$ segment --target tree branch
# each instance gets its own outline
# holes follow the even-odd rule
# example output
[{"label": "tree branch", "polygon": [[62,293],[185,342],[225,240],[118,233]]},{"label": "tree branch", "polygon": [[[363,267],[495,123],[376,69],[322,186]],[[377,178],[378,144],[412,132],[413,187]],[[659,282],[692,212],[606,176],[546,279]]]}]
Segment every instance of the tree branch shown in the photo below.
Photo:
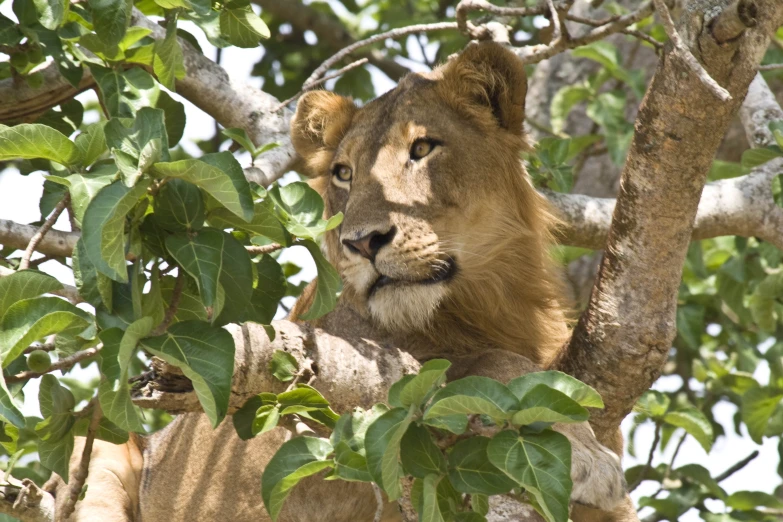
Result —
[{"label": "tree branch", "polygon": [[75,353],[67,357],[61,359],[55,362],[44,372],[24,371],[5,378],[7,384],[20,382],[39,377],[46,374],[61,370],[68,370],[83,360],[90,358],[98,354],[102,348],[102,344]]},{"label": "tree branch", "polygon": [[635,126],[636,130],[623,172],[621,186],[598,279],[587,309],[580,319],[558,368],[595,387],[605,400],[606,408],[593,413],[590,420],[599,439],[613,448],[613,440],[621,421],[631,410],[636,400],[657,379],[666,360],[675,334],[676,300],[684,261],[708,170],[728,126],[746,93],[769,41],[768,35],[783,22],[783,4],[773,0],[758,0],[757,4],[759,24],[731,43],[718,44],[702,24],[705,6],[683,19],[685,26],[678,32],[688,37],[687,44],[691,53],[695,52],[711,77],[725,86],[732,98],[727,103],[706,94],[706,87],[679,59],[672,59],[673,48],[667,47],[640,109]]},{"label": "tree branch", "polygon": [[769,129],[769,122],[783,120],[783,111],[760,72],[754,78],[750,85],[747,95],[740,110],[740,119],[744,128],[750,147],[761,148],[776,144],[773,134]]},{"label": "tree branch", "polygon": [[[357,41],[348,31],[340,21],[297,0],[252,0],[267,13],[290,24],[299,31],[312,30],[317,37],[319,45],[324,44],[336,51],[353,44]],[[371,64],[378,68],[391,79],[396,81],[410,71],[406,68],[392,59],[385,57],[380,50],[367,50],[356,54],[361,58],[367,58]]]},{"label": "tree branch", "polygon": [[[80,236],[79,233],[50,230],[37,245],[35,250],[47,255],[52,255],[60,257],[70,257]],[[22,250],[26,248],[30,241],[37,231],[36,227],[31,225],[19,224],[8,220],[0,219],[0,244]]]},{"label": "tree branch", "polygon": [[19,480],[9,476],[8,484],[0,485],[0,513],[14,517],[23,522],[55,522],[55,499],[51,494],[41,489],[30,479]]},{"label": "tree branch", "polygon": [[37,246],[49,231],[70,202],[70,194],[66,194],[60,202],[56,206],[50,215],[32,237],[26,247],[21,259],[19,266],[19,270],[24,270],[30,268],[30,260]]},{"label": "tree branch", "polygon": [[78,467],[73,474],[67,491],[67,495],[60,507],[59,520],[66,521],[73,512],[89,473],[89,467],[94,441],[102,415],[100,404],[96,396],[93,400],[94,401],[92,413],[86,436],[81,458]]}]

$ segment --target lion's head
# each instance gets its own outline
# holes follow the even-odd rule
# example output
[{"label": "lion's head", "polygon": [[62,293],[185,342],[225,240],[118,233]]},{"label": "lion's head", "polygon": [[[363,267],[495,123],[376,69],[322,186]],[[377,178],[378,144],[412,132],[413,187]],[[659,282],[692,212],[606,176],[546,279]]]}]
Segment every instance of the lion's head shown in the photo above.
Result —
[{"label": "lion's head", "polygon": [[517,56],[496,43],[475,44],[431,74],[409,74],[393,90],[360,108],[349,99],[322,90],[303,95],[292,123],[292,140],[318,190],[323,194],[328,214],[344,212],[344,223],[327,237],[326,253],[344,278],[343,299],[379,326],[393,332],[416,331],[458,344],[475,343],[475,339],[526,354],[543,363],[562,341],[565,330],[557,301],[558,291],[547,252],[553,220],[544,201],[532,187],[520,161],[520,152],[527,147],[523,126],[526,77]]}]

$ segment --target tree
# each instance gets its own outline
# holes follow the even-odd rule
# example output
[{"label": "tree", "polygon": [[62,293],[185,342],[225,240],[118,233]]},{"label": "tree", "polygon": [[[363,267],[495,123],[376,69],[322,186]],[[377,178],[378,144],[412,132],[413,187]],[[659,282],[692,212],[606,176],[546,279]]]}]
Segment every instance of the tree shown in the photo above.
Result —
[{"label": "tree", "polygon": [[[7,473],[0,511],[27,520],[52,520],[51,497],[39,488],[51,470],[65,476],[75,434],[86,434],[85,464],[95,437],[115,442],[127,440],[128,432],[159,429],[169,419],[162,411],[205,411],[215,425],[229,412],[245,406],[259,433],[272,420],[259,392],[281,388],[277,378],[318,362],[320,386],[335,390],[330,407],[344,413],[361,402],[352,390],[372,383],[387,391],[394,382],[341,339],[321,339],[305,326],[281,321],[269,327],[281,298],[302,290],[285,282],[297,269],[276,259],[279,250],[304,245],[318,267],[318,293],[306,319],[324,315],[334,304],[339,281],[314,242],[341,218],[321,219],[322,201],[303,184],[270,185],[297,164],[288,134],[289,109],[299,92],[323,85],[365,101],[373,97],[371,66],[396,81],[412,67],[430,67],[475,39],[505,40],[531,69],[529,124],[539,143],[526,161],[533,179],[566,221],[558,251],[569,272],[582,313],[557,368],[595,388],[606,407],[591,410],[590,421],[600,441],[609,443],[622,420],[634,410],[635,422],[654,424],[655,437],[644,465],[626,470],[631,490],[644,481],[660,483],[658,491],[639,500],[649,520],[674,520],[693,507],[706,520],[773,520],[783,507],[778,491],[725,491],[719,483],[749,463],[752,455],[716,476],[702,466],[661,461],[670,439],[692,437],[708,451],[717,437],[732,429],[759,442],[783,435],[783,316],[781,167],[783,114],[772,90],[780,81],[783,5],[773,0],[692,1],[669,7],[661,0],[643,3],[532,2],[521,7],[499,7],[480,0],[370,3],[255,0],[209,3],[182,0],[78,2],[14,0],[12,15],[0,17],[0,50],[11,57],[0,68],[0,158],[6,171],[46,172],[39,224],[0,221],[0,349],[4,372],[0,402]],[[253,72],[264,79],[263,91],[235,79],[202,52],[181,22],[193,22],[214,46],[265,49]],[[223,126],[195,158],[177,145],[186,125],[183,104],[167,93],[175,91]],[[42,419],[22,415],[17,402],[30,380],[39,378]],[[218,371],[176,354],[167,343],[197,329],[200,341],[186,346],[186,355],[206,353]],[[73,269],[76,287],[65,285],[35,269],[47,261]],[[409,356],[376,351],[398,373],[416,373],[421,366]],[[68,379],[68,369],[98,361],[101,384]],[[661,374],[677,377],[674,392],[648,391]],[[247,321],[263,324],[270,337],[233,326],[220,326]],[[738,408],[732,427],[715,412],[726,403]],[[358,370],[352,379],[320,362],[328,359]],[[73,97],[92,88],[101,103],[85,106]],[[69,477],[72,501],[79,499],[85,476]],[[53,230],[54,222],[67,212],[71,231]],[[745,134],[726,134],[737,113]],[[231,151],[247,150],[250,163],[244,169]],[[651,79],[635,60],[658,64]],[[231,390],[231,369],[247,377]],[[147,352],[156,371],[127,383],[148,367]],[[138,407],[149,409],[143,426]],[[766,362],[769,378],[756,371]],[[295,357],[282,360],[281,347]],[[276,376],[262,370],[272,363]]]}]

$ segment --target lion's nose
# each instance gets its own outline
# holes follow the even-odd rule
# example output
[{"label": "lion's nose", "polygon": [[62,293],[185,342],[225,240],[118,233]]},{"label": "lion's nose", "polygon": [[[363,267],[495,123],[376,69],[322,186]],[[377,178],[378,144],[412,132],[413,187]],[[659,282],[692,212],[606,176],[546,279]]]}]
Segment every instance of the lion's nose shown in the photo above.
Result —
[{"label": "lion's nose", "polygon": [[374,231],[360,238],[354,240],[348,239],[343,239],[342,243],[352,252],[360,255],[373,262],[377,254],[380,249],[392,241],[396,233],[396,227],[392,226],[387,232],[383,233],[378,231]]}]

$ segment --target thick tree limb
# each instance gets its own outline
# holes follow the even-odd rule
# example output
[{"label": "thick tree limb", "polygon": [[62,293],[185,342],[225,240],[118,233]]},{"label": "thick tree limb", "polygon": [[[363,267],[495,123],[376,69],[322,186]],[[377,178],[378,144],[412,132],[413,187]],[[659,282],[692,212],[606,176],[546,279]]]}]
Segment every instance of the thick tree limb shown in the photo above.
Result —
[{"label": "thick tree limb", "polygon": [[55,63],[53,62],[38,70],[43,76],[43,83],[41,87],[35,88],[30,87],[27,82],[21,79],[10,78],[0,81],[0,122],[5,123],[23,121],[33,121],[41,114],[52,107],[71,99],[78,94],[92,87],[94,83],[92,76],[86,73],[76,89],[72,86],[61,76]]},{"label": "thick tree limb", "polygon": [[[345,27],[336,19],[303,3],[299,0],[254,0],[255,3],[263,8],[264,12],[290,24],[299,31],[312,30],[317,37],[319,44],[324,43],[335,52],[356,42]],[[365,58],[393,80],[398,80],[408,72],[407,68],[391,59],[385,57],[380,50],[367,50],[357,53],[358,57]]]},{"label": "thick tree limb", "polygon": [[[79,233],[50,230],[41,240],[36,247],[36,251],[49,255],[53,255],[61,257],[70,257],[80,236]],[[37,227],[31,225],[19,224],[12,221],[0,219],[0,244],[22,250],[26,248],[32,238],[37,232]]]},{"label": "thick tree limb", "polygon": [[750,146],[755,148],[768,146],[776,144],[774,137],[769,129],[769,122],[783,120],[783,111],[778,103],[774,94],[769,88],[763,77],[759,72],[751,83],[746,97],[740,110],[740,117]]},{"label": "thick tree limb", "polygon": [[749,29],[739,39],[720,45],[705,28],[705,9],[717,7],[718,2],[706,2],[686,7],[683,23],[679,30],[690,50],[702,63],[706,71],[730,93],[732,101],[723,102],[712,96],[699,79],[678,59],[672,59],[672,46],[668,45],[640,109],[635,134],[624,169],[620,191],[598,279],[587,310],[580,319],[559,368],[596,388],[605,400],[606,408],[593,413],[590,420],[600,441],[611,441],[621,421],[631,410],[636,400],[657,378],[667,358],[675,332],[676,299],[683,266],[707,172],[721,139],[756,73],[757,66],[768,44],[768,35],[783,22],[783,4],[773,0],[758,0],[757,5],[759,25]]},{"label": "thick tree limb", "polygon": [[55,499],[51,494],[41,489],[30,479],[24,479],[20,481],[10,476],[7,485],[0,485],[0,513],[17,518],[23,522],[53,522],[55,518]]}]

